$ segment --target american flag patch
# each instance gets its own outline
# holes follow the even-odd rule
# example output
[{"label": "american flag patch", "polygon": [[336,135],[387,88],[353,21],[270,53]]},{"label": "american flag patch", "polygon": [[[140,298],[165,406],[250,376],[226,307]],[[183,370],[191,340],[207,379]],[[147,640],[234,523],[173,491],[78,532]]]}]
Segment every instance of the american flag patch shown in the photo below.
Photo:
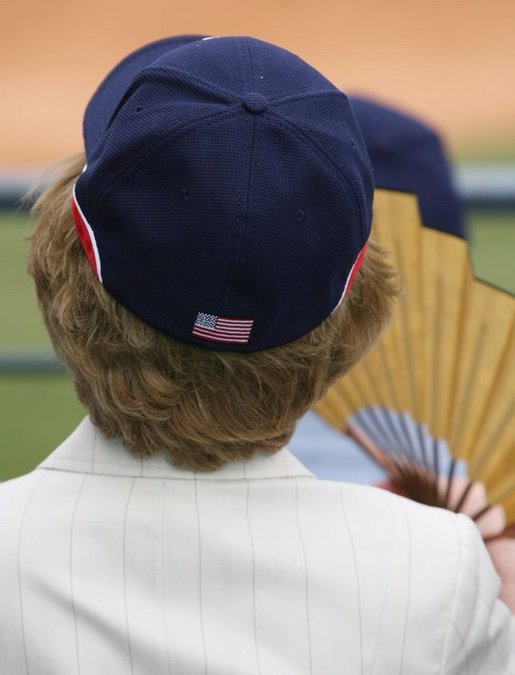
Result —
[{"label": "american flag patch", "polygon": [[192,335],[205,340],[218,342],[228,344],[244,344],[248,343],[254,320],[248,319],[230,318],[198,312],[192,331]]}]

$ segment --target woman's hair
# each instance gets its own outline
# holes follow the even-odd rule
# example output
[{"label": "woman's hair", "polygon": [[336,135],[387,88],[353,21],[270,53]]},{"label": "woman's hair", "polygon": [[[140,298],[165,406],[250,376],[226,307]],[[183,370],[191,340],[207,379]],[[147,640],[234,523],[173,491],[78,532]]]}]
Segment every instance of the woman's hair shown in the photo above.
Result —
[{"label": "woman's hair", "polygon": [[185,469],[213,470],[232,460],[249,458],[257,451],[272,453],[284,446],[293,433],[296,422],[324,393],[330,384],[358,361],[374,342],[388,319],[397,290],[397,283],[381,249],[373,240],[369,242],[363,263],[344,302],[321,325],[295,341],[273,349],[250,353],[217,352],[180,343],[145,324],[108,294],[89,265],[77,236],[70,206],[72,188],[84,164],[83,154],[69,159],[53,183],[39,198],[33,208],[39,219],[32,235],[28,269],[35,282],[40,307],[55,350],[71,373],[79,398],[88,410],[92,420],[107,437],[119,437],[136,456],[165,454],[174,465]]}]

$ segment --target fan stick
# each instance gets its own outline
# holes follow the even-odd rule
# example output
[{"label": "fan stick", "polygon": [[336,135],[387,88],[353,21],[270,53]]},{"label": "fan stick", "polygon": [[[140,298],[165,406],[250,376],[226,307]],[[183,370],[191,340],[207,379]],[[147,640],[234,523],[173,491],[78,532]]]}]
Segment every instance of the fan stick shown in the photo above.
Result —
[{"label": "fan stick", "polygon": [[395,466],[389,457],[375,444],[371,441],[367,435],[363,433],[359,427],[351,422],[349,422],[348,427],[349,433],[351,436],[372,460],[383,469],[392,477],[396,474]]}]

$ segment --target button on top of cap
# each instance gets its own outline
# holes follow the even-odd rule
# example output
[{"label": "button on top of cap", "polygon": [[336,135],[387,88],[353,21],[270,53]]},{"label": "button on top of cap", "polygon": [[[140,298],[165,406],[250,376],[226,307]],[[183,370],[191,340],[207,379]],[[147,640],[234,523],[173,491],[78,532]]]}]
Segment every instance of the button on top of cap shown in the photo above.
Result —
[{"label": "button on top of cap", "polygon": [[263,112],[268,109],[268,102],[265,96],[255,92],[251,92],[246,94],[242,101],[242,106],[248,111],[254,114],[258,114]]}]

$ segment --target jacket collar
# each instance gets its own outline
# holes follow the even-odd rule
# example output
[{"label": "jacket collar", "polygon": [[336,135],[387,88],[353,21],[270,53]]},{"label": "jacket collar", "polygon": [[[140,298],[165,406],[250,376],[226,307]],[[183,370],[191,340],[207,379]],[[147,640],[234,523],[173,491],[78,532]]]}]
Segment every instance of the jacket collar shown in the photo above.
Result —
[{"label": "jacket collar", "polygon": [[65,471],[90,474],[152,478],[220,480],[307,477],[316,478],[285,447],[273,455],[258,453],[248,461],[232,462],[213,472],[202,472],[178,469],[170,464],[165,457],[151,457],[140,459],[131,454],[119,439],[107,439],[87,416],[69,437],[39,465],[38,469]]}]

